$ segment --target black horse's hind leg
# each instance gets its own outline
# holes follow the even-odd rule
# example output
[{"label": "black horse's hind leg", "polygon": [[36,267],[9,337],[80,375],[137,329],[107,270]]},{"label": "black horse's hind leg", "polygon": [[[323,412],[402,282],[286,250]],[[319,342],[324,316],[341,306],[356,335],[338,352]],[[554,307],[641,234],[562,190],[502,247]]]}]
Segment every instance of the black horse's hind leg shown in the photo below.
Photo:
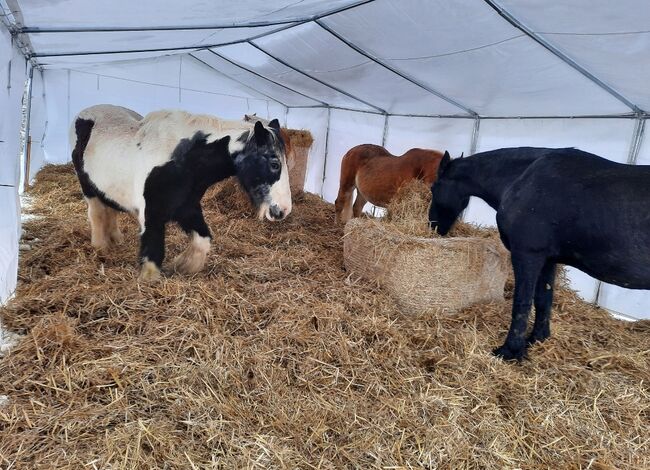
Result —
[{"label": "black horse's hind leg", "polygon": [[554,284],[556,272],[556,264],[549,261],[547,261],[540,274],[537,282],[534,301],[535,309],[535,320],[533,329],[527,340],[527,344],[531,344],[543,341],[550,336],[550,321],[552,305]]},{"label": "black horse's hind leg", "polygon": [[494,354],[506,360],[522,360],[526,355],[527,346],[525,337],[528,321],[528,317],[531,307],[536,285],[541,271],[545,263],[545,258],[537,254],[525,254],[512,252],[512,261],[515,279],[515,289],[513,301],[511,325],[505,342],[502,346],[493,350]]}]

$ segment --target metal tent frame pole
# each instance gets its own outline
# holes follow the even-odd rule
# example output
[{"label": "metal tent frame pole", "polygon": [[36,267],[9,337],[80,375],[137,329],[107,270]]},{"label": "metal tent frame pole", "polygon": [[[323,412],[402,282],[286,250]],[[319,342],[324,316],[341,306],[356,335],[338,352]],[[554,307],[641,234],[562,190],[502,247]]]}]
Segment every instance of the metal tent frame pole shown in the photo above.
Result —
[{"label": "metal tent frame pole", "polygon": [[637,160],[643,141],[645,131],[646,119],[639,117],[636,121],[629,152],[627,162],[629,164],[636,165]]},{"label": "metal tent frame pole", "polygon": [[523,23],[494,0],[483,0],[510,24],[521,31],[531,39],[546,49],[555,56],[580,73],[589,80],[597,85],[608,93],[627,106],[636,114],[645,114],[642,110],[616,90],[601,80],[581,65],[561,51],[544,38]]},{"label": "metal tent frame pole", "polygon": [[395,74],[410,83],[443,100],[448,103],[460,109],[471,116],[478,116],[478,114],[468,107],[421,82],[407,75],[403,72],[392,66],[365,50],[346,39],[321,21],[317,19],[313,21],[323,29],[328,32],[350,48],[368,59],[374,63]]},{"label": "metal tent frame pole", "polygon": [[224,77],[227,79],[232,80],[246,88],[265,97],[282,105],[288,108],[288,105],[279,100],[257,90],[239,80],[237,80],[222,72],[217,69],[206,62],[197,57],[193,54],[189,54],[190,57],[207,67],[211,70]]},{"label": "metal tent frame pole", "polygon": [[138,27],[132,26],[121,27],[117,26],[75,27],[23,27],[16,31],[20,34],[25,34],[36,33],[40,34],[53,33],[72,33],[95,32],[127,32],[150,31],[181,31],[246,28],[251,28],[288,25],[292,27],[349,10],[376,1],[374,0],[361,0],[317,14],[305,17],[292,19],[273,21],[261,21],[236,24],[229,23],[208,25],[178,26],[160,26]]},{"label": "metal tent frame pole", "polygon": [[296,90],[276,81],[262,75],[240,64],[233,61],[211,49],[208,49],[208,51],[225,61],[233,65],[254,75],[267,81],[283,88],[289,91],[316,102],[321,104],[320,108],[321,107],[325,107],[329,104],[318,99],[314,98]]},{"label": "metal tent frame pole", "polygon": [[25,133],[25,138],[23,151],[24,159],[23,176],[24,180],[24,188],[28,188],[30,177],[30,162],[28,156],[30,152],[29,146],[31,145],[31,138],[30,134],[31,130],[31,120],[32,98],[34,67],[29,61],[27,61],[29,65],[27,93]]},{"label": "metal tent frame pole", "polygon": [[480,129],[480,123],[481,119],[480,117],[476,117],[474,121],[474,123],[470,144],[470,150],[469,154],[471,155],[475,154],[477,149]]},{"label": "metal tent frame pole", "polygon": [[320,197],[323,198],[324,186],[325,181],[326,177],[327,165],[329,145],[329,138],[331,119],[331,109],[328,105],[327,110],[327,124],[325,140],[324,160],[323,165],[322,179],[321,182]]},{"label": "metal tent frame pole", "polygon": [[387,114],[387,111],[347,92],[312,75],[294,66],[272,54],[260,46],[255,44],[252,40],[247,43],[281,64],[325,86],[335,91],[376,110],[381,114]]}]

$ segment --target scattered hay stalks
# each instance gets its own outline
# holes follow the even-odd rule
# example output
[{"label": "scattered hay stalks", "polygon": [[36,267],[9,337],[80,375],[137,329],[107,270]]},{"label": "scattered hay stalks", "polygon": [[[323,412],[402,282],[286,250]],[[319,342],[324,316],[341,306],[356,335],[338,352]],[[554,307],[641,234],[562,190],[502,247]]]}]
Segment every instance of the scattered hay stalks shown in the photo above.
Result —
[{"label": "scattered hay stalks", "polygon": [[[202,203],[215,240],[205,270],[193,276],[168,275],[157,285],[137,285],[137,224],[129,217],[121,219],[127,243],[101,257],[91,249],[85,206],[71,167],[43,168],[32,191],[35,208],[43,217],[22,226],[34,247],[21,255],[19,288],[13,301],[0,309],[3,324],[26,335],[0,363],[0,394],[10,397],[0,410],[0,467],[23,469],[81,469],[382,468],[600,468],[633,469],[650,468],[647,437],[650,433],[650,322],[628,323],[612,319],[606,312],[578,299],[572,291],[559,290],[555,297],[552,339],[533,347],[531,360],[517,366],[491,357],[489,350],[503,340],[510,319],[510,302],[476,304],[453,315],[401,315],[390,296],[366,282],[345,282],[340,228],[333,226],[334,208],[310,193],[296,198],[293,213],[282,223],[260,222],[218,197],[219,188],[211,189]],[[185,247],[187,238],[170,226],[167,246],[169,259]],[[61,172],[68,175],[55,183],[49,177]]]},{"label": "scattered hay stalks", "polygon": [[510,270],[508,252],[491,232],[460,223],[454,229],[451,237],[432,237],[427,215],[431,192],[425,183],[416,180],[403,186],[389,204],[387,216],[381,221],[360,218],[351,220],[345,227],[344,246],[345,266],[353,277],[362,277],[383,287],[395,300],[400,310],[410,314],[420,314],[432,310],[441,313],[453,313],[474,303],[503,300],[504,286]]}]

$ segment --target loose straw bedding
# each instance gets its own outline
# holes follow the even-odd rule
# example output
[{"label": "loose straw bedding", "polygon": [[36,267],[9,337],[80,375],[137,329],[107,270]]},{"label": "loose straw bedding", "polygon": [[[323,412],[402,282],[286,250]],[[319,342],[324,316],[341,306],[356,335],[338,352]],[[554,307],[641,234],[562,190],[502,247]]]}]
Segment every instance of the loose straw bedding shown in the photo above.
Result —
[{"label": "loose straw bedding", "polygon": [[[0,467],[13,469],[416,468],[635,468],[650,468],[650,323],[618,321],[563,288],[556,293],[553,314],[553,338],[531,349],[531,359],[517,366],[492,357],[489,350],[503,340],[509,322],[510,290],[503,301],[478,304],[452,315],[404,315],[388,295],[369,282],[349,279],[343,265],[343,230],[335,225],[333,206],[308,193],[294,199],[294,212],[282,223],[259,222],[229,181],[206,193],[204,208],[215,239],[205,270],[193,276],[171,274],[155,285],[137,284],[137,226],[131,218],[121,218],[126,243],[108,254],[96,254],[90,245],[86,208],[71,166],[44,167],[31,193],[31,211],[39,217],[24,223],[23,242],[32,248],[21,252],[18,289],[15,298],[0,310],[2,325],[25,336],[0,362],[0,393],[9,397],[0,408]],[[182,251],[187,240],[179,229],[168,230],[167,259]]]}]

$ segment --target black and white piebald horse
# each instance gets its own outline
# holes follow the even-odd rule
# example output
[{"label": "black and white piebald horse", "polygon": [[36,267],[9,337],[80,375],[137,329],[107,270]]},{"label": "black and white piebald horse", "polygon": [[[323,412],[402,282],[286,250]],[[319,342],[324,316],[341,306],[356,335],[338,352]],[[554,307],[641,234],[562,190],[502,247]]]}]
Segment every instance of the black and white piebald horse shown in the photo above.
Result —
[{"label": "black and white piebald horse", "polygon": [[144,117],[126,108],[110,105],[96,105],[83,110],[76,116],[71,129],[72,158],[88,207],[92,245],[101,251],[123,240],[116,219],[118,211],[130,212],[137,217],[141,228],[140,258],[141,264],[140,280],[149,281],[159,278],[164,255],[165,225],[171,221],[177,222],[190,238],[190,244],[173,262],[174,271],[192,273],[202,270],[210,247],[211,234],[203,216],[200,202],[207,189],[216,182],[235,175],[255,206],[259,218],[275,221],[284,219],[291,211],[292,206],[284,143],[280,135],[278,122],[275,118],[268,125],[229,121],[206,115],[196,115],[181,111],[155,111]]},{"label": "black and white piebald horse", "polygon": [[[528,345],[549,338],[554,279],[558,263],[573,266],[602,281],[633,289],[650,289],[650,166],[620,164],[574,148],[555,149],[541,148],[508,148],[477,154],[467,158],[451,160],[447,152],[439,167],[438,180],[433,184],[429,220],[431,227],[443,235],[447,233],[471,196],[481,197],[497,211],[497,224],[503,244],[510,250],[515,279],[515,287],[510,328],[504,344],[492,352],[507,360],[520,360],[526,356]],[[535,306],[535,322],[530,335],[526,337],[528,316],[533,301]]]}]

